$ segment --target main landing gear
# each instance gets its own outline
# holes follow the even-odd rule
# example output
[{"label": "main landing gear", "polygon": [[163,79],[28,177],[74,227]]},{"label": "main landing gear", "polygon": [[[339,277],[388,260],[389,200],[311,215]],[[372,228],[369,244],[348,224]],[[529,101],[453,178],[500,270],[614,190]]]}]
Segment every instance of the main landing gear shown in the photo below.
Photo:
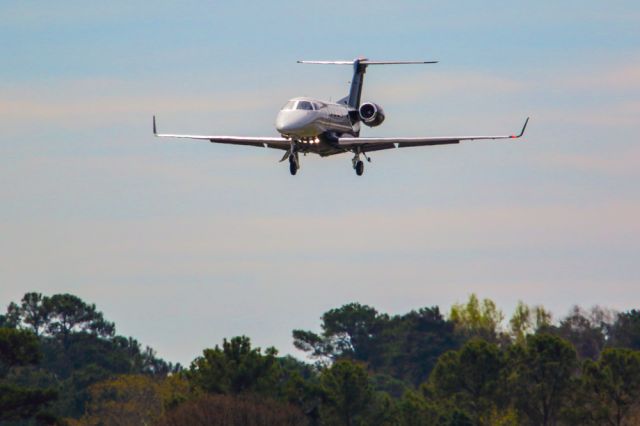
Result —
[{"label": "main landing gear", "polygon": [[298,155],[299,154],[295,153],[294,154],[289,156],[289,166],[290,174],[295,176],[297,172],[300,167],[299,162]]},{"label": "main landing gear", "polygon": [[363,152],[361,152],[358,148],[358,151],[355,151],[355,154],[352,160],[353,167],[356,172],[357,176],[362,176],[364,172],[364,163],[360,158],[361,153],[369,163],[372,160]]}]

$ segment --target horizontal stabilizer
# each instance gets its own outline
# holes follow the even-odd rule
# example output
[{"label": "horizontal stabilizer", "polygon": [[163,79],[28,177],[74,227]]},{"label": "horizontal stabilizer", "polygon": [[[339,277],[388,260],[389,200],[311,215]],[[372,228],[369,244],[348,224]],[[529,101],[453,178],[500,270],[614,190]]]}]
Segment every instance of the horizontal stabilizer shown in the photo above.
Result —
[{"label": "horizontal stabilizer", "polygon": [[328,61],[305,60],[300,60],[296,62],[303,64],[322,64],[345,65],[353,65],[357,61],[362,65],[382,65],[405,64],[434,64],[439,62],[437,61],[372,61],[367,59],[363,59],[359,60],[344,60]]}]

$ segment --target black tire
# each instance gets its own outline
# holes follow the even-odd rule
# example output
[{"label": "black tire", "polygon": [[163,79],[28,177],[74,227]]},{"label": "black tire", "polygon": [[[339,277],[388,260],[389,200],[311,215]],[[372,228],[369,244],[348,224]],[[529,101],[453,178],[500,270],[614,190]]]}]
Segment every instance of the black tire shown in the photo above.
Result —
[{"label": "black tire", "polygon": [[296,163],[294,161],[290,161],[290,167],[289,167],[291,175],[296,175],[298,169]]},{"label": "black tire", "polygon": [[356,169],[356,173],[358,176],[362,176],[364,172],[364,164],[362,161],[358,161],[356,164],[355,171]]}]

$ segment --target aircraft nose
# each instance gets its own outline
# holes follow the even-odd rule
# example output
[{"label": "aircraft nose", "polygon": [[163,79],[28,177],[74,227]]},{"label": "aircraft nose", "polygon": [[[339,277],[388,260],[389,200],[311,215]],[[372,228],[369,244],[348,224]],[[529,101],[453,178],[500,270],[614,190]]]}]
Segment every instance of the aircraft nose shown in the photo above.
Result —
[{"label": "aircraft nose", "polygon": [[280,111],[276,118],[276,128],[280,133],[287,134],[294,134],[302,130],[313,121],[313,117],[305,111]]},{"label": "aircraft nose", "polygon": [[289,114],[281,111],[276,118],[276,128],[278,132],[282,133],[286,133],[295,130],[295,120],[292,120]]}]

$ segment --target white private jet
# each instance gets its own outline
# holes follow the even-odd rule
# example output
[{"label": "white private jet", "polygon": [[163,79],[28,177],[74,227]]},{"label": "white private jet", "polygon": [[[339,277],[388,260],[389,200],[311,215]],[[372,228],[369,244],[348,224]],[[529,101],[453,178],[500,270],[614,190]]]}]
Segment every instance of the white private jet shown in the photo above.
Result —
[{"label": "white private jet", "polygon": [[300,168],[299,153],[314,153],[323,157],[348,152],[353,153],[352,165],[358,176],[363,175],[364,167],[361,155],[370,162],[367,152],[396,148],[452,144],[467,140],[498,139],[517,139],[523,135],[529,119],[527,118],[520,133],[516,135],[463,136],[427,137],[359,137],[361,123],[373,128],[383,123],[385,116],[382,108],[377,104],[370,102],[361,103],[361,98],[364,74],[369,65],[413,64],[432,64],[438,61],[372,61],[365,58],[359,58],[351,61],[298,61],[298,63],[319,64],[352,65],[354,70],[349,95],[335,103],[304,97],[292,98],[279,112],[276,119],[276,128],[281,137],[255,137],[208,135],[165,134],[157,132],[155,115],[153,119],[153,134],[158,137],[184,138],[202,140],[218,143],[253,146],[278,149],[286,151],[280,162],[289,160],[290,174],[295,175]]}]

